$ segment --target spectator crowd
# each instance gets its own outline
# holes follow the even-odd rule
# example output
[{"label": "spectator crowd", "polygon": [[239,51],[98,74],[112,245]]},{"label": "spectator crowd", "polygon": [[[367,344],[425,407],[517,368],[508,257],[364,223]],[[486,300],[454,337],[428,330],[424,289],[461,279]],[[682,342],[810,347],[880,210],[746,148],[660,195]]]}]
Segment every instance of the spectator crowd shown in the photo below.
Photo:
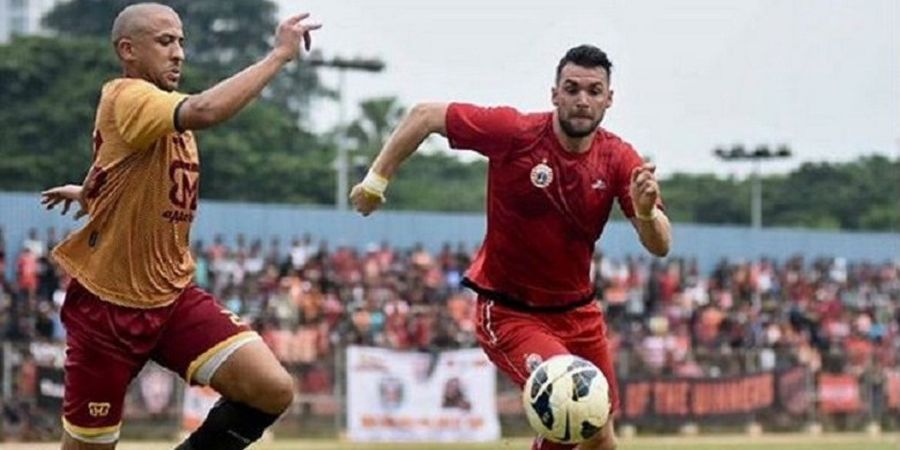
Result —
[{"label": "spectator crowd", "polygon": [[[609,258],[597,254],[592,277],[605,309],[620,376],[714,377],[803,365],[813,370],[863,375],[897,365],[900,352],[900,261],[849,263],[839,258],[807,260],[799,256],[782,262],[766,259],[718,262],[712,271],[703,271],[696,260],[679,258],[655,259],[647,257]],[[458,284],[476,249],[446,243],[437,253],[420,246],[402,249],[383,242],[362,248],[332,247],[307,235],[286,243],[236,236],[193,245],[197,266],[195,283],[215,294],[223,304],[257,329],[280,360],[297,373],[301,392],[331,392],[335,356],[346,345],[382,346],[394,349],[427,351],[476,346],[475,296]],[[68,278],[53,261],[50,254],[58,233],[50,228],[43,239],[33,229],[15,254],[8,253],[0,230],[0,275],[7,273],[6,264],[14,265],[13,278],[0,277],[0,340],[13,342],[62,341],[66,332],[58,319]]]}]

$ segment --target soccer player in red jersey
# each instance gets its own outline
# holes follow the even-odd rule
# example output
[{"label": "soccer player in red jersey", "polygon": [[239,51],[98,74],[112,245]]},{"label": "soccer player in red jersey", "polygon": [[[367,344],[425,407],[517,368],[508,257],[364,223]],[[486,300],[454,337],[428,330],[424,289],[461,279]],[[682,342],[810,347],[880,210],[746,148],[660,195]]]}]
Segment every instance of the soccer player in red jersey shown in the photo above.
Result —
[{"label": "soccer player in red jersey", "polygon": [[[489,158],[486,237],[462,283],[478,293],[478,340],[489,358],[521,387],[536,364],[556,354],[575,354],[595,363],[609,380],[612,409],[618,408],[618,389],[607,342],[604,316],[596,300],[589,274],[594,247],[607,221],[615,199],[632,223],[644,247],[656,256],[667,255],[671,242],[670,223],[663,212],[654,164],[646,163],[628,143],[599,126],[614,97],[610,85],[611,64],[606,54],[596,47],[585,45],[570,49],[559,63],[551,97],[554,111],[527,115],[509,107],[483,107],[459,103],[425,103],[415,106],[393,132],[363,180],[349,194],[356,210],[367,216],[384,203],[386,186],[400,165],[433,132],[447,137],[452,148],[474,150]],[[593,437],[579,445],[581,449],[615,449],[613,419]],[[566,449],[574,447],[535,439],[532,449]]]},{"label": "soccer player in red jersey", "polygon": [[199,157],[193,130],[207,128],[228,119],[252,101],[285,64],[299,56],[301,44],[310,45],[310,33],[321,25],[304,22],[308,14],[295,15],[277,26],[274,47],[266,57],[202,93],[189,96],[176,92],[185,58],[182,25],[177,12],[162,4],[142,3],[123,8],[112,26],[112,42],[123,69],[123,76],[104,84],[95,120],[93,161],[83,186],[68,185],[44,191],[42,201],[49,209],[62,202],[64,215],[73,202],[80,203],[88,222],[54,249],[53,256],[72,277],[60,315],[67,330],[62,450],[115,449],[121,425],[123,403],[128,385],[149,359],[169,368],[193,384],[210,385],[223,396],[198,430],[177,448],[199,450],[235,450],[247,448],[293,401],[293,380],[256,333],[209,294],[191,283],[195,267],[189,247],[190,228],[197,208]]}]

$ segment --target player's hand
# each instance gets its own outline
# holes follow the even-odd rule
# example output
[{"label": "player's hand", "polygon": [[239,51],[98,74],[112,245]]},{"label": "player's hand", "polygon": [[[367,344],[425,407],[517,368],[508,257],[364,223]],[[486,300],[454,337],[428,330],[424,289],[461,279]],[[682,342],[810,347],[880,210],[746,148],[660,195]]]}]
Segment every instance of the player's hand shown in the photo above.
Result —
[{"label": "player's hand", "polygon": [[649,216],[652,212],[658,201],[660,189],[655,176],[656,164],[649,163],[645,163],[634,169],[631,175],[631,182],[629,190],[633,205],[636,214],[642,216]]},{"label": "player's hand", "polygon": [[63,204],[61,213],[65,215],[70,209],[72,202],[78,202],[80,209],[75,213],[74,218],[75,220],[87,215],[87,208],[83,196],[83,189],[81,185],[76,185],[70,184],[68,185],[60,186],[46,190],[41,193],[41,203],[45,206],[47,210],[51,210],[59,204]]},{"label": "player's hand", "polygon": [[308,52],[311,47],[311,32],[320,28],[322,25],[318,23],[303,22],[311,15],[308,13],[301,13],[291,16],[280,23],[276,31],[274,52],[286,61],[290,61],[294,59],[299,55],[301,43]]},{"label": "player's hand", "polygon": [[376,210],[384,203],[385,199],[383,195],[378,195],[365,188],[364,183],[359,183],[352,188],[350,195],[350,200],[356,211],[360,213],[364,216],[367,216]]}]

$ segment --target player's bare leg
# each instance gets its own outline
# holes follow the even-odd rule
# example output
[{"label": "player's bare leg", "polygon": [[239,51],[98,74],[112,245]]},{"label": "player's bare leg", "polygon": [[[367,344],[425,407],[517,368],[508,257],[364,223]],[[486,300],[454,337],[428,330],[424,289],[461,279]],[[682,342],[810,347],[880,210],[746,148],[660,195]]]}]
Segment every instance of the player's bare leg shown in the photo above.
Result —
[{"label": "player's bare leg", "polygon": [[211,386],[224,397],[229,400],[241,403],[269,414],[279,415],[291,405],[294,396],[293,379],[262,341],[256,340],[243,345],[222,364],[211,379]]},{"label": "player's bare leg", "polygon": [[578,450],[615,450],[617,447],[616,436],[615,438],[613,418],[611,416],[606,425],[603,426],[600,431],[590,439],[583,442],[579,445]]},{"label": "player's bare leg", "polygon": [[217,403],[199,429],[176,449],[181,450],[241,450],[252,444],[292,404],[294,392],[292,378],[262,341],[256,340],[242,345],[216,370],[209,384],[223,396],[223,400]]}]

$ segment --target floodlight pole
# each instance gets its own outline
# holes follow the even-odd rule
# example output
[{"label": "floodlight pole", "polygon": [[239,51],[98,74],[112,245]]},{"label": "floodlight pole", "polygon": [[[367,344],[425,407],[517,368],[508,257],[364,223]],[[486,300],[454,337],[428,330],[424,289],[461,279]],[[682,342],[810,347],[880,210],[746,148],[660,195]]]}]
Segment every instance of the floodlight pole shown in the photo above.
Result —
[{"label": "floodlight pole", "polygon": [[722,148],[715,149],[713,154],[724,161],[749,161],[752,163],[751,180],[751,225],[753,229],[758,230],[762,228],[762,184],[760,170],[760,163],[763,161],[769,161],[777,159],[785,159],[792,156],[791,150],[785,145],[779,146],[777,150],[773,151],[765,146],[760,146],[755,150],[751,152],[746,151],[742,145],[735,145],[730,149],[726,150]]},{"label": "floodlight pole", "polygon": [[314,67],[334,68],[338,70],[339,79],[338,83],[339,107],[338,125],[339,129],[337,145],[337,156],[334,162],[334,168],[336,172],[335,207],[342,212],[348,209],[348,170],[349,166],[348,157],[348,149],[345,142],[346,112],[345,92],[346,78],[346,72],[351,70],[378,73],[384,69],[385,63],[379,59],[371,59],[359,58],[345,59],[338,56],[330,59],[324,59],[320,52],[312,52],[305,62]]},{"label": "floodlight pole", "polygon": [[751,216],[752,229],[761,229],[762,225],[762,191],[759,160],[754,159],[752,162],[751,185],[752,193]]}]

